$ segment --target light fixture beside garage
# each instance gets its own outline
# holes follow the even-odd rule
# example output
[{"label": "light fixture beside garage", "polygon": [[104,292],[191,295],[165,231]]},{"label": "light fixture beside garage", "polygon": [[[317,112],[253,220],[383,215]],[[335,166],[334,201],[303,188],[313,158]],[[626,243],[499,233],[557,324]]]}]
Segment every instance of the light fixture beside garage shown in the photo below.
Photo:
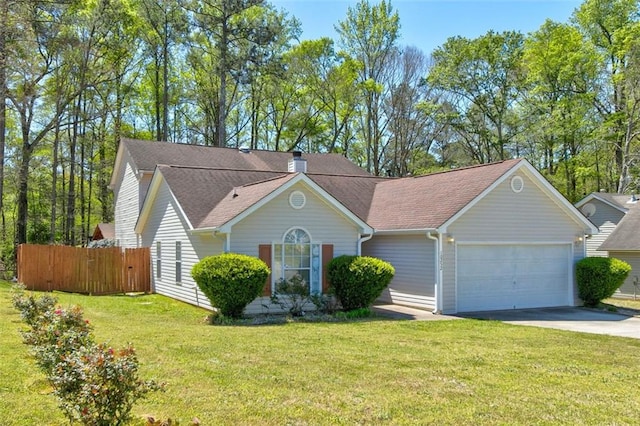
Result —
[{"label": "light fixture beside garage", "polygon": [[446,241],[451,244],[455,243],[455,239],[453,235],[451,234],[447,234],[447,236]]},{"label": "light fixture beside garage", "polygon": [[584,235],[577,235],[574,242],[577,246],[578,245],[584,240]]}]

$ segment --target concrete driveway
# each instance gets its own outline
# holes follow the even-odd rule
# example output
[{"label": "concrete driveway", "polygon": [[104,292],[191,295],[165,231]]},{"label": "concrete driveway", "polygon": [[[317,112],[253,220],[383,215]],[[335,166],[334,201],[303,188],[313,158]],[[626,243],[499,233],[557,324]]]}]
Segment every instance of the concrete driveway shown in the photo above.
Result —
[{"label": "concrete driveway", "polygon": [[629,316],[620,314],[581,308],[565,307],[567,308],[551,308],[482,312],[463,314],[459,316],[469,318],[495,320],[502,321],[509,324],[534,326],[589,333],[600,334],[640,339],[640,317]]}]

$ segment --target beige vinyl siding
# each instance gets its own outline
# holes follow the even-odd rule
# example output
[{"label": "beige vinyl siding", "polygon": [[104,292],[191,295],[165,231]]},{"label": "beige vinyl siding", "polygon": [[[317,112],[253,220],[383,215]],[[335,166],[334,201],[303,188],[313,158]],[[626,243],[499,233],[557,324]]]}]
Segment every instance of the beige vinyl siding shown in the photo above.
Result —
[{"label": "beige vinyl siding", "polygon": [[388,288],[384,291],[379,300],[383,302],[416,307],[431,310],[435,309],[435,284],[436,280],[435,249],[435,241],[428,239],[424,233],[418,235],[398,235],[376,236],[362,245],[362,254],[382,259],[390,263],[395,267],[396,273]]},{"label": "beige vinyl siding", "polygon": [[137,238],[134,229],[138,216],[140,205],[139,201],[138,182],[127,151],[125,151],[123,158],[124,167],[122,169],[122,176],[119,176],[118,180],[120,184],[115,190],[115,238],[120,246],[126,248],[133,248],[137,247]]},{"label": "beige vinyl siding", "polygon": [[599,251],[598,249],[603,242],[608,238],[615,228],[616,228],[617,224],[611,222],[607,222],[599,226],[599,233],[593,235],[586,240],[587,248],[587,256],[602,257],[607,257],[607,251]]},{"label": "beige vinyl siding", "polygon": [[[327,203],[317,196],[305,185],[301,183],[290,188],[235,225],[232,229],[231,236],[230,251],[258,257],[258,244],[271,244],[275,242],[281,242],[285,233],[292,228],[297,227],[304,229],[310,234],[313,243],[333,244],[335,257],[345,254],[353,255],[357,253],[357,244],[359,236],[357,226]],[[257,298],[245,311],[248,314],[280,311],[277,307],[270,304],[269,298]],[[301,209],[294,209],[289,204],[289,195],[296,190],[302,191],[306,198],[306,205]]]},{"label": "beige vinyl siding", "polygon": [[523,172],[516,174],[523,177],[524,187],[520,193],[513,193],[510,184],[511,178],[507,179],[494,189],[451,225],[447,231],[458,241],[473,242],[489,241],[502,242],[573,242],[577,236],[583,232],[583,226],[574,221],[548,196]]},{"label": "beige vinyl siding", "polygon": [[[322,200],[312,192],[303,184],[299,184],[292,187],[232,227],[230,251],[258,257],[258,245],[276,242],[281,242],[285,233],[292,228],[297,227],[302,228],[310,234],[313,243],[334,244],[334,258],[343,254],[357,254],[358,228],[353,223]],[[306,204],[302,209],[296,210],[289,205],[289,195],[297,189],[306,195]]]},{"label": "beige vinyl siding", "polygon": [[595,199],[593,199],[587,204],[593,204],[596,208],[595,212],[589,219],[593,224],[599,228],[599,233],[591,236],[587,241],[587,255],[592,256],[607,257],[607,251],[598,251],[599,246],[606,240],[617,225],[624,216],[624,213],[608,204]]},{"label": "beige vinyl siding", "polygon": [[[156,196],[153,201],[153,208],[142,234],[142,245],[151,248],[155,292],[170,297],[195,305],[211,309],[210,303],[197,287],[191,275],[192,266],[204,257],[221,253],[223,249],[223,239],[217,238],[210,234],[194,234],[188,233],[186,223],[179,213],[178,207],[166,183],[162,182]],[[181,241],[181,258],[182,280],[180,284],[176,282],[176,241]],[[162,244],[161,252],[162,272],[160,280],[156,276],[156,266],[157,254],[156,249],[158,240]]]},{"label": "beige vinyl siding", "polygon": [[629,263],[632,268],[632,270],[628,277],[619,289],[614,295],[614,297],[627,298],[640,297],[640,287],[634,286],[634,281],[640,282],[640,253],[636,252],[609,252],[610,257],[619,259]]},{"label": "beige vinyl siding", "polygon": [[[451,244],[444,237],[443,246],[443,270],[444,276],[443,299],[443,312],[456,312],[456,269],[455,248],[459,242],[469,243],[528,244],[555,243],[572,244],[574,262],[584,257],[583,242],[577,242],[577,238],[584,232],[583,225],[574,220],[530,178],[527,172],[521,169],[516,175],[523,177],[524,189],[516,194],[511,188],[511,177],[505,180],[449,226],[446,232],[456,240]],[[570,275],[575,282],[574,274],[570,270]]]}]

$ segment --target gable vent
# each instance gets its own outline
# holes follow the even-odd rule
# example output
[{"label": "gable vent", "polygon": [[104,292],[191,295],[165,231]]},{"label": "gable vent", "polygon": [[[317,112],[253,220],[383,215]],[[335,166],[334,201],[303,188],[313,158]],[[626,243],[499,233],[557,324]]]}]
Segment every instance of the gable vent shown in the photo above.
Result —
[{"label": "gable vent", "polygon": [[289,203],[292,208],[297,209],[301,209],[305,206],[306,202],[306,197],[303,192],[299,191],[294,191],[290,194],[289,199]]}]

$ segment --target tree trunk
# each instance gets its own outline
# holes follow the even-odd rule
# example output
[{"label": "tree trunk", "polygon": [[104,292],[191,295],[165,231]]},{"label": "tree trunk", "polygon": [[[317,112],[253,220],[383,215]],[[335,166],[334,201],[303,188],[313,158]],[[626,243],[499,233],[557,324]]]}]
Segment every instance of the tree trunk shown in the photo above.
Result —
[{"label": "tree trunk", "polygon": [[[9,9],[8,0],[2,0],[0,8],[0,21],[3,23],[0,27],[0,213],[4,219],[4,206],[3,202],[4,190],[4,158],[6,138],[6,109],[7,89],[6,74],[7,56],[6,43],[7,37],[8,7]],[[3,219],[0,234],[4,240],[6,233],[4,220]]]},{"label": "tree trunk", "polygon": [[228,42],[229,32],[227,10],[227,2],[224,0],[222,2],[222,22],[220,46],[220,60],[218,74],[220,87],[219,91],[218,106],[218,110],[217,137],[216,146],[223,147],[226,145],[226,80],[227,70]]},{"label": "tree trunk", "polygon": [[21,153],[21,161],[18,170],[18,183],[17,206],[15,245],[15,255],[17,255],[17,248],[19,245],[27,242],[28,199],[28,187],[29,167],[33,149],[29,142],[29,129],[23,125],[22,134],[23,139]]},{"label": "tree trunk", "polygon": [[163,82],[162,105],[162,141],[168,141],[168,113],[169,109],[168,105],[169,81],[169,53],[168,48],[169,42],[167,34],[168,34],[168,20],[165,14],[163,48]]}]

